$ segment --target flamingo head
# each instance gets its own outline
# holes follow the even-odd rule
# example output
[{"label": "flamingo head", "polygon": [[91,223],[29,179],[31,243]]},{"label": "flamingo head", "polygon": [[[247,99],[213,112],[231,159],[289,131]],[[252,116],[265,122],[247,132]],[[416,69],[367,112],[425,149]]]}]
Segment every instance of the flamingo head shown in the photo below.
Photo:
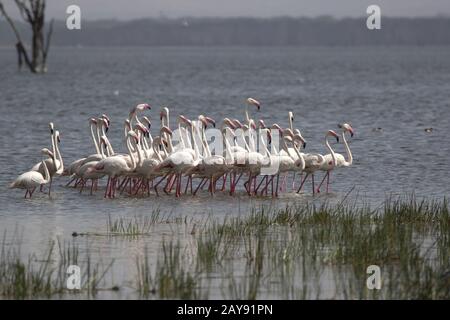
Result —
[{"label": "flamingo head", "polygon": [[188,119],[188,118],[183,115],[179,115],[179,123],[184,123],[186,125],[190,128],[192,128],[192,121]]},{"label": "flamingo head", "polygon": [[275,123],[275,124],[272,125],[270,129],[273,130],[278,130],[281,135],[283,134],[283,130],[279,125]]},{"label": "flamingo head", "polygon": [[138,104],[135,108],[135,111],[141,111],[141,112],[146,110],[150,110],[151,108],[151,106],[149,104],[145,103],[140,103],[142,104]]},{"label": "flamingo head", "polygon": [[49,156],[49,157],[53,158],[53,155],[54,157],[52,150],[51,152],[48,148],[45,148],[41,149],[41,154],[45,156]]},{"label": "flamingo head", "polygon": [[266,127],[264,120],[260,119],[258,122],[260,130],[261,129],[265,129]]},{"label": "flamingo head", "polygon": [[331,136],[335,137],[338,143],[339,141],[339,137],[336,132],[332,130],[328,130],[326,136],[326,137]]},{"label": "flamingo head", "polygon": [[215,129],[216,126],[216,124],[215,120],[210,117],[204,116],[206,117],[204,117],[207,123],[212,125]]},{"label": "flamingo head", "polygon": [[55,132],[56,141],[59,143],[61,142],[60,135],[59,131],[57,129]]},{"label": "flamingo head", "polygon": [[106,127],[105,128],[105,132],[108,132],[109,128],[109,121],[105,118],[103,118],[103,116],[99,118],[97,122],[98,125]]},{"label": "flamingo head", "polygon": [[110,122],[111,122],[109,117],[105,114],[102,114],[101,118],[105,119],[107,121],[108,125],[109,128]]},{"label": "flamingo head", "polygon": [[242,124],[238,119],[234,119],[233,122],[235,128],[241,128],[241,130],[243,126]]},{"label": "flamingo head", "polygon": [[127,131],[131,130],[131,126],[130,121],[129,119],[126,119],[124,123],[124,125]]},{"label": "flamingo head", "polygon": [[232,121],[228,118],[224,118],[223,122],[224,126],[227,126],[234,130],[235,128],[236,130],[236,127]]},{"label": "flamingo head", "polygon": [[294,137],[294,143],[296,142],[301,143],[303,149],[307,148],[306,147],[306,140],[299,134],[295,134]]},{"label": "flamingo head", "polygon": [[163,118],[167,118],[167,117],[169,113],[169,109],[167,107],[163,107],[160,112],[160,119],[162,122]]},{"label": "flamingo head", "polygon": [[253,128],[251,129],[256,130],[257,127],[256,126],[255,121],[254,123],[253,119],[251,119],[249,124],[249,128]]},{"label": "flamingo head", "polygon": [[349,132],[352,138],[354,135],[354,131],[352,127],[347,123],[343,123],[345,124],[339,124],[338,127],[340,128],[345,132]]},{"label": "flamingo head", "polygon": [[50,122],[49,125],[50,131],[53,136],[54,130],[54,126],[53,122]]},{"label": "flamingo head", "polygon": [[135,126],[135,129],[141,132],[144,136],[148,136],[149,132],[149,131],[143,124],[139,123],[138,122]]},{"label": "flamingo head", "polygon": [[293,122],[294,120],[294,116],[292,111],[289,111],[288,114],[289,120]]},{"label": "flamingo head", "polygon": [[139,137],[133,130],[129,130],[131,131],[128,131],[127,136],[130,138],[134,138],[135,143],[138,144],[139,144]]},{"label": "flamingo head", "polygon": [[150,119],[146,116],[141,117],[143,118],[143,120],[147,125],[149,130],[151,127],[151,123]]},{"label": "flamingo head", "polygon": [[289,128],[287,128],[283,130],[283,136],[288,136],[292,138],[294,137],[294,135],[291,129]]},{"label": "flamingo head", "polygon": [[160,130],[161,133],[165,133],[169,135],[171,138],[173,134],[173,133],[171,129],[169,127],[165,126],[163,126]]},{"label": "flamingo head", "polygon": [[260,102],[257,100],[253,98],[247,98],[247,103],[250,105],[252,105],[256,107],[258,111],[260,110],[261,106]]},{"label": "flamingo head", "polygon": [[266,131],[268,142],[270,145],[272,141],[272,136],[270,128],[266,128],[263,130],[267,130]]}]

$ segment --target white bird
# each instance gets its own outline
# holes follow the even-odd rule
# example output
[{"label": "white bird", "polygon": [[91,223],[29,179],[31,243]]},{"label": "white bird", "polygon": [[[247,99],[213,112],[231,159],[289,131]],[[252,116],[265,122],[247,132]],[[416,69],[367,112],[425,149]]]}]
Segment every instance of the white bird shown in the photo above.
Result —
[{"label": "white bird", "polygon": [[325,180],[327,180],[326,191],[328,194],[329,190],[329,183],[331,171],[336,167],[347,167],[352,165],[353,161],[352,154],[345,137],[345,133],[349,132],[352,138],[354,134],[353,128],[349,124],[345,123],[339,126],[342,130],[341,136],[345,147],[348,158],[348,160],[341,154],[334,152],[331,148],[331,154],[324,155],[324,161],[320,167],[320,170],[327,172],[318,187],[317,190],[318,194],[320,192],[320,188]]},{"label": "white bird", "polygon": [[[55,131],[53,123],[50,123],[49,125],[51,133],[52,151],[52,156],[44,160],[46,164],[47,169],[49,172],[50,178],[49,189],[48,194],[50,195],[51,191],[52,183],[54,175],[62,175],[64,168],[63,160],[59,148],[60,138],[59,131]],[[33,166],[31,170],[39,172],[42,176],[45,171],[41,161]]]},{"label": "white bird", "polygon": [[[27,198],[27,194],[31,198],[36,188],[48,183],[50,180],[50,176],[45,159],[41,163],[44,173],[45,174],[41,174],[40,172],[32,170],[22,174],[18,177],[10,184],[10,188],[15,188],[26,189],[26,192],[24,198]],[[41,150],[42,154],[54,158],[54,156],[52,152],[46,148]]]},{"label": "white bird", "polygon": [[136,161],[132,147],[135,149],[138,142],[138,138],[137,134],[133,131],[129,131],[127,138],[126,143],[130,158],[131,163],[127,161],[125,157],[115,155],[99,161],[95,167],[95,170],[100,173],[105,173],[108,177],[108,181],[104,197],[108,197],[111,198],[115,197],[116,186],[118,177],[124,174],[129,173],[134,171],[136,167]]},{"label": "white bird", "polygon": [[[297,192],[298,193],[300,192],[309,175],[311,175],[312,181],[312,185],[313,195],[316,192],[315,188],[314,175],[315,171],[321,170],[323,166],[327,161],[323,155],[317,154],[307,154],[303,157],[305,157],[305,169],[306,175],[303,179]],[[336,138],[337,142],[339,142],[339,136],[332,130],[328,130],[325,136],[325,144],[328,150],[330,151],[332,159],[331,162],[331,166],[335,164],[334,152],[330,145],[328,141],[328,137],[332,136]]]}]

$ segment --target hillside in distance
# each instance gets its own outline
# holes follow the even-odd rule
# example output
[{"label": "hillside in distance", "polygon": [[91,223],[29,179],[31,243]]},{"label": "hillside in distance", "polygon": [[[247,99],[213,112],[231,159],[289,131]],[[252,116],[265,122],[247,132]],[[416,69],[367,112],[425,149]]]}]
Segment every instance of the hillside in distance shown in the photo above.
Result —
[{"label": "hillside in distance", "polygon": [[[394,18],[382,17],[382,30],[367,30],[365,17],[337,19],[326,16],[314,18],[291,18],[287,17],[269,18],[179,18],[175,19],[159,18],[153,18],[125,21],[110,20],[82,21],[81,30],[67,30],[64,20],[55,21],[52,45],[65,46],[163,46],[180,45],[199,46],[222,45],[277,46],[284,45],[301,46],[306,45],[341,46],[364,45],[450,45],[450,18],[446,17],[420,18]],[[10,28],[2,18],[0,18],[0,45],[4,46],[14,44],[15,38]],[[28,27],[22,22],[16,22],[24,38],[29,37]]]}]

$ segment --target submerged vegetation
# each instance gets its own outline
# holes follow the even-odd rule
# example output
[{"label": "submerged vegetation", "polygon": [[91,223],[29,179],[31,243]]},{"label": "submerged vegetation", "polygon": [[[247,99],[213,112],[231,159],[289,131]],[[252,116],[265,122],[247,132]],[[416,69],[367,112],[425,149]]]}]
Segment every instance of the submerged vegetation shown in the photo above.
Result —
[{"label": "submerged vegetation", "polygon": [[[300,299],[328,298],[333,299],[450,299],[450,215],[447,201],[419,200],[414,197],[389,199],[381,207],[374,210],[367,206],[315,204],[290,205],[280,209],[255,208],[248,215],[228,217],[222,220],[208,218],[201,222],[184,219],[169,219],[153,212],[149,217],[108,219],[107,227],[109,233],[140,236],[145,237],[157,223],[183,224],[187,226],[185,233],[175,232],[167,239],[163,239],[157,252],[146,249],[136,256],[134,277],[130,281],[137,297],[155,299],[173,298],[192,299],[216,298],[235,299],[257,299],[261,298]],[[37,263],[32,259],[24,263],[19,257],[19,253],[8,248],[4,240],[0,265],[0,295],[9,298],[28,298],[38,296],[50,297],[68,291],[63,289],[66,277],[65,266],[79,260],[78,250],[72,246],[58,244],[60,258],[56,264],[53,260],[53,245],[38,269],[33,266]],[[366,285],[368,277],[367,268],[372,265],[380,266],[382,288],[370,290]],[[93,294],[104,275],[98,267],[84,286]]]}]

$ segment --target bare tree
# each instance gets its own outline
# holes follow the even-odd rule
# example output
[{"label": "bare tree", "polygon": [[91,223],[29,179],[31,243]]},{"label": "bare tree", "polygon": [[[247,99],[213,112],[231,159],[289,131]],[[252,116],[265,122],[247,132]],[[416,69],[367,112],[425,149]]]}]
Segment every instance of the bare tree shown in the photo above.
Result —
[{"label": "bare tree", "polygon": [[19,70],[25,62],[32,73],[42,73],[47,71],[46,62],[50,45],[50,41],[53,29],[53,18],[51,21],[45,37],[44,38],[45,15],[45,8],[46,4],[45,0],[14,0],[19,10],[21,16],[31,27],[32,33],[31,58],[23,42],[19,32],[14,23],[7,13],[1,1],[0,2],[0,13],[4,16],[11,27],[17,39],[16,46],[18,57]]}]

